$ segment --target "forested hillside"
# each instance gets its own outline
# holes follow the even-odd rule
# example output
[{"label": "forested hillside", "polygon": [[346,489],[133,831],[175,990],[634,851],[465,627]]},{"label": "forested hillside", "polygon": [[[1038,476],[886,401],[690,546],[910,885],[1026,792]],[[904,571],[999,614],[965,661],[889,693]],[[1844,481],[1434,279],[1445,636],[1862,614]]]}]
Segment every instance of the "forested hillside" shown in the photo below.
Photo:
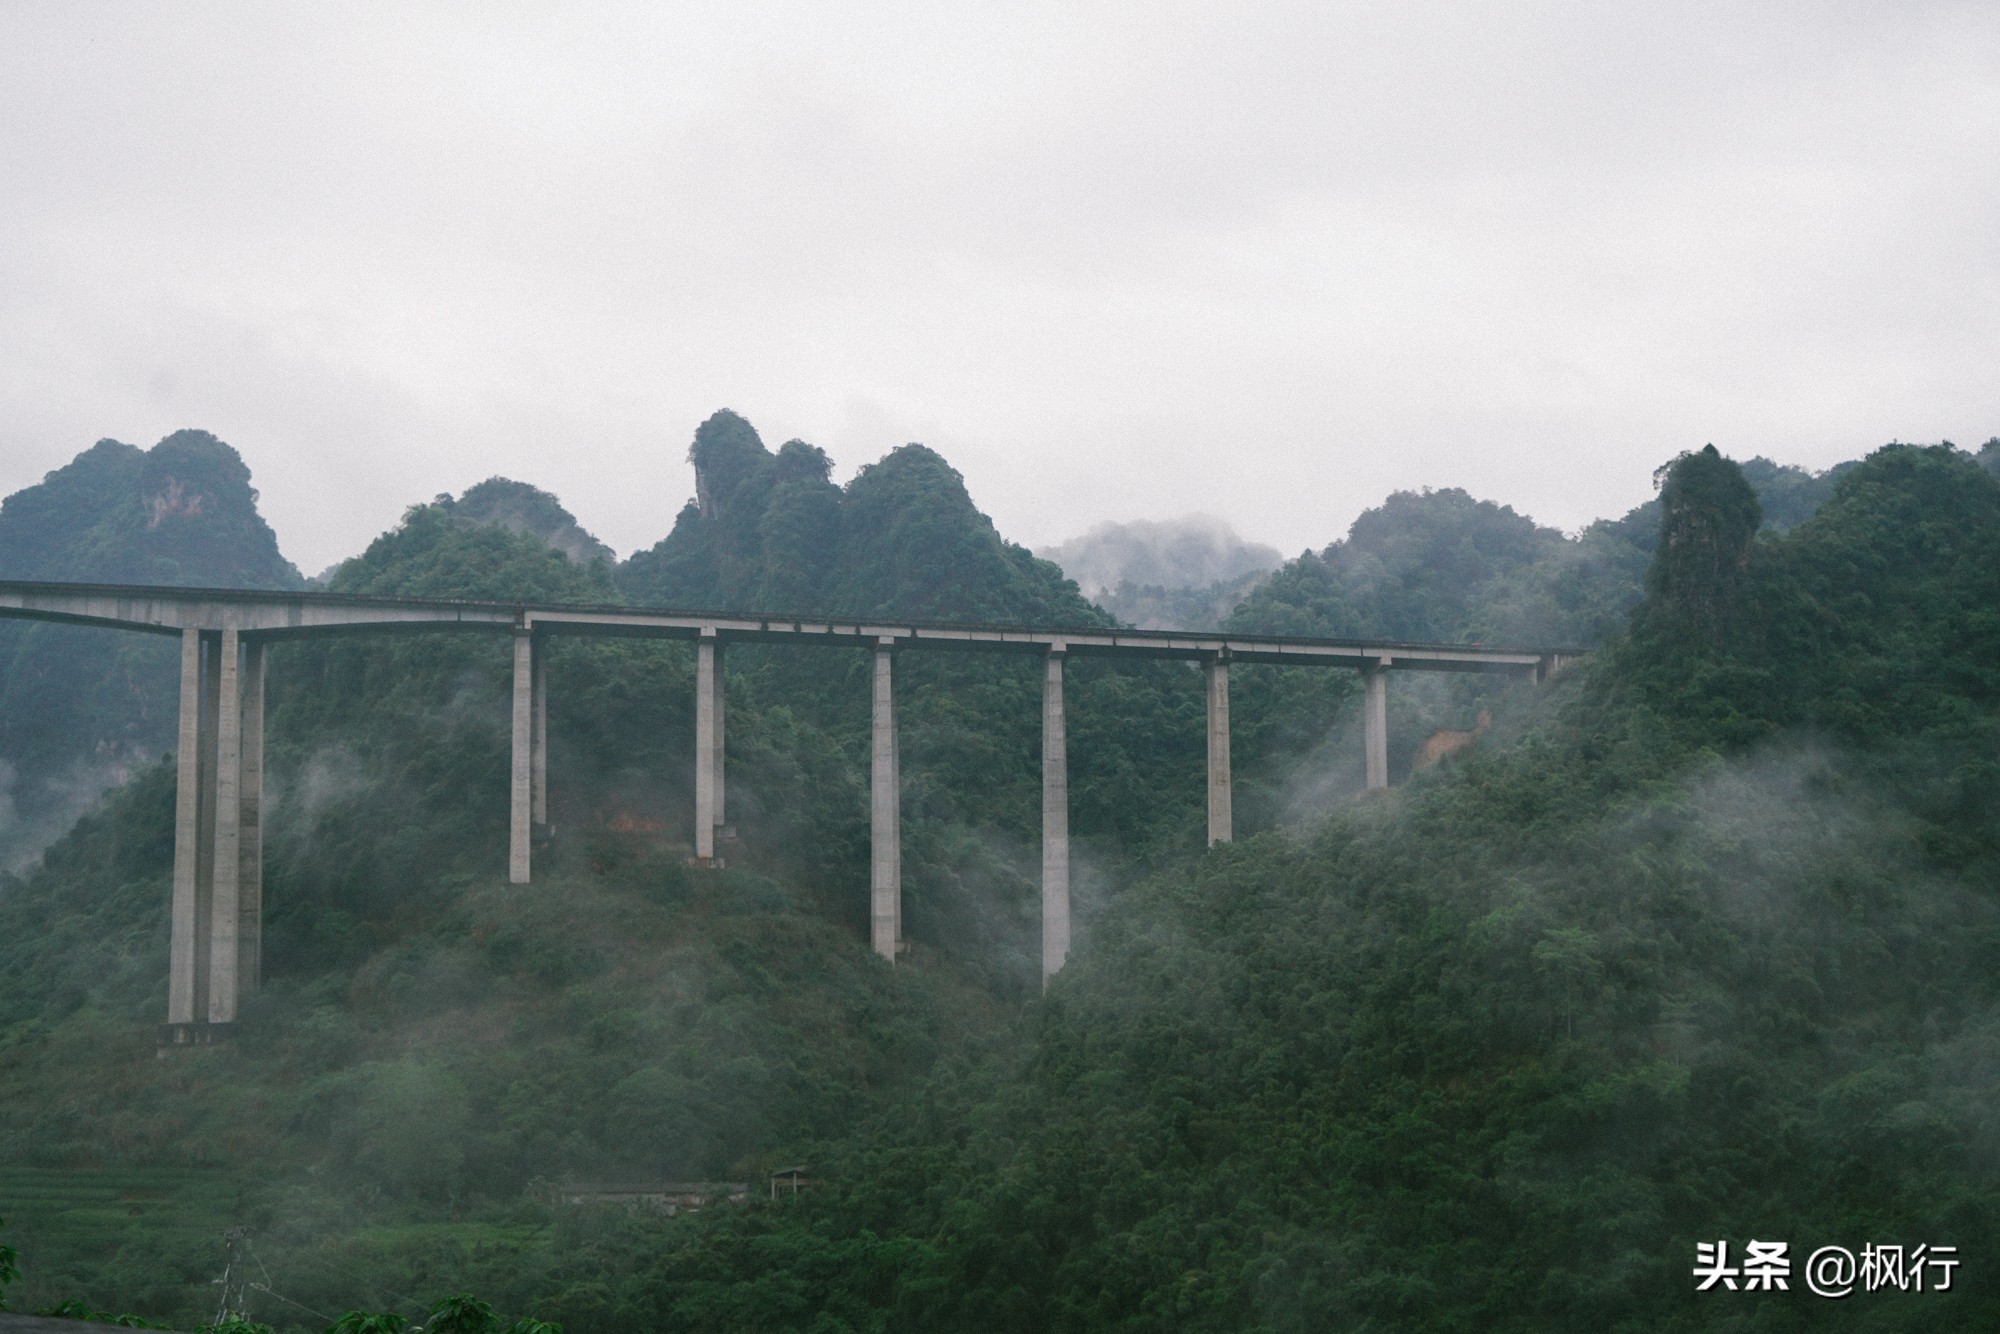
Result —
[{"label": "forested hillside", "polygon": [[[280,554],[274,533],[258,514],[249,471],[233,448],[205,432],[189,430],[172,434],[147,451],[108,438],[0,504],[0,578],[264,588],[300,587],[300,573]],[[0,866],[20,867],[108,789],[174,745],[177,655],[171,641],[81,628],[0,622]]]},{"label": "forested hillside", "polygon": [[[224,1226],[250,1227],[274,1294],[257,1318],[314,1334],[353,1306],[415,1314],[461,1289],[581,1330],[1989,1329],[2000,1297],[1982,1261],[2000,1224],[1995,1073],[2000,1067],[2000,480],[1960,450],[1895,446],[1823,478],[1690,453],[1663,471],[1657,502],[1573,540],[1457,491],[1395,496],[1324,551],[1291,562],[1234,614],[1243,629],[1421,638],[1602,638],[1601,650],[1545,688],[1399,684],[1391,707],[1398,776],[1421,733],[1489,705],[1496,727],[1462,762],[1359,801],[1352,682],[1330,673],[1236,672],[1239,842],[1203,851],[1201,677],[1180,664],[1073,672],[1069,753],[1079,873],[1077,950],[1044,998],[1035,967],[1039,685],[1033,662],[902,657],[907,955],[892,970],[866,944],[866,692],[859,654],[729,652],[730,869],[686,868],[693,672],[678,645],[560,643],[549,664],[553,835],[525,888],[504,883],[507,646],[472,634],[289,643],[271,652],[267,982],[230,1046],[158,1061],[174,774],[151,765],[0,893],[0,1213],[22,1255],[15,1307],[68,1298],[192,1323],[211,1299]],[[796,440],[772,454],[740,416],[718,413],[694,440],[700,492],[661,544],[620,566],[549,544],[575,522],[547,495],[509,482],[419,507],[331,579],[343,590],[1102,624],[1056,568],[1003,541],[936,453],[907,445],[837,488],[826,455]],[[1952,1244],[1963,1259],[1952,1293],[1693,1292],[1694,1242],[1759,1237],[1792,1245]],[[556,1202],[584,1182],[763,1179],[803,1162],[808,1190],[673,1218]]]},{"label": "forested hillside", "polygon": [[[1994,1141],[1996,1007],[1999,661],[2000,487],[1953,450],[1895,447],[1851,471],[1819,514],[1787,536],[1756,539],[1760,505],[1736,468],[1709,451],[1687,457],[1664,479],[1662,533],[1634,634],[1511,717],[1506,738],[1454,773],[1339,814],[1306,837],[1264,836],[1138,883],[1116,900],[1051,994],[996,1055],[935,1075],[927,1099],[826,1150],[823,1189],[785,1206],[667,1227],[605,1224],[554,1291],[592,1328],[805,1328],[825,1311],[859,1329],[1477,1329],[1990,1328],[2000,1293],[1977,1267],[2000,1225]],[[1696,1293],[1691,1275],[1697,1239],[1785,1238],[1799,1262],[1820,1245],[1950,1245],[1965,1259],[1950,1293],[1860,1292],[1844,1304],[1805,1291]]]},{"label": "forested hillside", "polygon": [[[1648,501],[1616,520],[1599,520],[1573,539],[1502,506],[1454,489],[1397,493],[1356,519],[1346,538],[1287,563],[1249,592],[1227,621],[1233,629],[1271,633],[1515,644],[1591,644],[1620,631],[1639,596],[1660,527],[1660,502]],[[1852,463],[1818,474],[1756,457],[1740,468],[1761,503],[1764,529],[1778,534],[1811,517]]]}]

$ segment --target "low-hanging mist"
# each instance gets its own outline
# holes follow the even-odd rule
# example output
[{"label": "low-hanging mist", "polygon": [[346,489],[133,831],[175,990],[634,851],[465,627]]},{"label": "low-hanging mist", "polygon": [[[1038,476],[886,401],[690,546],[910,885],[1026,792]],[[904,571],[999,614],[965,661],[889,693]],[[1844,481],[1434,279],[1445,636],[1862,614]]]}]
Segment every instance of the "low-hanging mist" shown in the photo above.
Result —
[{"label": "low-hanging mist", "polygon": [[[1075,663],[1069,696],[1078,948],[1044,998],[1037,968],[1038,675],[1031,662],[911,656],[900,662],[907,954],[889,969],[867,949],[866,666],[859,656],[732,647],[727,663],[732,824],[726,871],[687,868],[694,667],[685,647],[632,641],[556,644],[549,655],[552,825],[532,887],[505,884],[506,646],[471,634],[281,644],[270,655],[266,982],[233,1045],[158,1061],[174,772],[152,762],[0,893],[0,1199],[31,1303],[66,1295],[191,1322],[210,1295],[222,1227],[249,1225],[277,1292],[309,1308],[419,1311],[446,1288],[606,1334],[662,1329],[1707,1329],[1723,1316],[1687,1279],[1695,1241],[1783,1234],[1794,1245],[1924,1242],[1962,1247],[1957,1292],[1813,1307],[1806,1293],[1742,1294],[1724,1315],[1778,1328],[1810,1317],[1872,1328],[1985,1328],[2000,1298],[1973,1261],[1995,1230],[2000,739],[2000,483],[1960,450],[1896,446],[1828,478],[1770,474],[1698,452],[1664,470],[1659,502],[1573,538],[1455,492],[1397,495],[1324,550],[1285,563],[1229,614],[1238,629],[1414,638],[1601,637],[1599,651],[1546,686],[1398,679],[1391,698],[1392,793],[1362,796],[1348,676],[1255,666],[1233,672],[1239,841],[1202,849],[1203,683],[1185,664]],[[331,578],[344,591],[705,605],[784,591],[814,608],[1101,624],[1062,573],[1000,539],[935,453],[903,449],[841,489],[809,445],[772,451],[728,413],[696,438],[705,489],[659,546],[621,567],[562,555],[536,532],[425,505]],[[578,1186],[700,1180],[748,1183],[763,1200],[672,1218],[561,1203]],[[1485,710],[1493,729],[1443,767],[1407,772],[1422,739]],[[96,1183],[138,1209],[107,1231],[55,1202],[56,1183]],[[807,570],[786,543],[809,518],[834,553]],[[812,1187],[772,1203],[764,1174],[803,1163]],[[255,1313],[284,1331],[323,1328],[275,1301]]]}]

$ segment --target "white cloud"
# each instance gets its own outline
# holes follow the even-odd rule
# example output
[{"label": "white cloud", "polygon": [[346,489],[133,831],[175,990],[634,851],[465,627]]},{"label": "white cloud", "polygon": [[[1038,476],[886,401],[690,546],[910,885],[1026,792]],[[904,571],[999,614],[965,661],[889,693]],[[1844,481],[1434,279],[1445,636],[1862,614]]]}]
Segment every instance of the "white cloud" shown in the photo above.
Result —
[{"label": "white cloud", "polygon": [[828,446],[844,473],[913,437],[947,453],[1010,537],[1047,543],[1098,522],[1208,510],[1286,551],[1323,543],[1394,486],[1460,485],[1566,527],[1643,499],[1655,463],[1700,442],[1822,467],[1892,437],[1975,441],[2000,430],[1992,351],[2000,342],[2000,10],[1973,4],[1396,5],[618,6],[15,5],[0,11],[0,285],[0,490],[17,490],[104,434],[146,444],[180,425],[210,428],[244,450],[287,551],[308,570],[355,551],[411,502],[503,472],[549,488],[621,552],[657,540],[692,487],[682,456],[695,423],[723,404],[746,413],[774,444],[795,434]]}]

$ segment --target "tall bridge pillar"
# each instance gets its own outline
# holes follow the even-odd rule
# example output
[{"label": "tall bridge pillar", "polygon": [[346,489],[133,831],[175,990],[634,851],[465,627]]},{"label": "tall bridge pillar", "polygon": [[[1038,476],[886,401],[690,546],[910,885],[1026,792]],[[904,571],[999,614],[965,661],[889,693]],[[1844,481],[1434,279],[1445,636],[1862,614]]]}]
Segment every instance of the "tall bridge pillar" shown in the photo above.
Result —
[{"label": "tall bridge pillar", "polygon": [[232,1023],[236,1020],[240,889],[240,821],[242,738],[240,642],[237,630],[223,629],[216,644],[215,745],[212,792],[214,809],[211,855],[209,982],[206,1017],[210,1023]]},{"label": "tall bridge pillar", "polygon": [[531,754],[531,825],[544,828],[549,822],[547,780],[547,681],[546,654],[541,645],[535,644],[531,653],[532,713],[530,746]]},{"label": "tall bridge pillar", "polygon": [[204,712],[203,671],[206,646],[198,629],[183,630],[177,758],[176,819],[171,909],[169,1002],[167,1019],[177,1041],[187,1041],[186,1028],[194,1023],[198,1012],[206,1016],[206,940],[202,929],[206,896],[202,880],[200,850],[206,768],[202,720]]},{"label": "tall bridge pillar", "polygon": [[1218,654],[1204,663],[1207,692],[1207,760],[1208,844],[1231,841],[1233,836],[1229,706],[1229,664],[1226,656]]},{"label": "tall bridge pillar", "polygon": [[1043,984],[1064,965],[1071,941],[1065,702],[1064,698],[1064,650],[1059,642],[1046,653],[1043,698],[1042,905],[1043,926]]},{"label": "tall bridge pillar", "polygon": [[530,882],[533,808],[534,695],[536,646],[533,628],[523,622],[515,627],[511,722],[509,882],[523,885]]},{"label": "tall bridge pillar", "polygon": [[216,1026],[235,1023],[241,993],[256,988],[261,973],[261,890],[264,650],[261,644],[243,641],[237,629],[205,630],[183,630],[177,778],[175,848],[170,919],[169,1040],[178,1045],[207,1041]]},{"label": "tall bridge pillar", "polygon": [[261,985],[262,855],[263,834],[265,647],[259,640],[245,640],[242,684],[241,773],[239,829],[239,870],[238,985],[244,992],[255,992]]},{"label": "tall bridge pillar", "polygon": [[899,951],[901,940],[900,780],[899,741],[893,690],[893,640],[882,639],[874,649],[872,683],[871,770],[871,941],[875,953],[893,962]]},{"label": "tall bridge pillar", "polygon": [[725,732],[726,728],[724,643],[717,638],[713,651],[713,670],[711,678],[713,730],[713,744],[710,756],[713,798],[712,825],[718,842],[724,838],[728,826],[725,773]]},{"label": "tall bridge pillar", "polygon": [[723,742],[720,645],[713,627],[703,628],[696,642],[695,789],[694,844],[697,864],[714,865],[717,833],[723,807],[722,776],[720,761]]},{"label": "tall bridge pillar", "polygon": [[1387,751],[1386,681],[1391,659],[1385,656],[1378,659],[1373,666],[1364,669],[1365,695],[1363,713],[1366,787],[1371,790],[1389,787]]}]

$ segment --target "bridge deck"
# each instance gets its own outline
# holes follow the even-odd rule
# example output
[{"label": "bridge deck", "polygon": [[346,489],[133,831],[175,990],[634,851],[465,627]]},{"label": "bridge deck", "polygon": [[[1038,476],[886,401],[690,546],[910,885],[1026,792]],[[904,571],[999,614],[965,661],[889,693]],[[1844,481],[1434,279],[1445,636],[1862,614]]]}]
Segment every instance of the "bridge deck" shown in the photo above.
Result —
[{"label": "bridge deck", "polygon": [[1099,626],[1044,626],[806,617],[776,613],[695,611],[602,605],[380,597],[330,593],[0,581],[0,618],[30,619],[177,635],[188,629],[235,630],[245,639],[272,640],[349,633],[449,629],[508,631],[525,628],[547,634],[651,637],[872,647],[884,645],[966,650],[1208,660],[1305,665],[1392,666],[1421,670],[1517,672],[1586,651],[1570,646],[1527,647],[1118,629]]}]

